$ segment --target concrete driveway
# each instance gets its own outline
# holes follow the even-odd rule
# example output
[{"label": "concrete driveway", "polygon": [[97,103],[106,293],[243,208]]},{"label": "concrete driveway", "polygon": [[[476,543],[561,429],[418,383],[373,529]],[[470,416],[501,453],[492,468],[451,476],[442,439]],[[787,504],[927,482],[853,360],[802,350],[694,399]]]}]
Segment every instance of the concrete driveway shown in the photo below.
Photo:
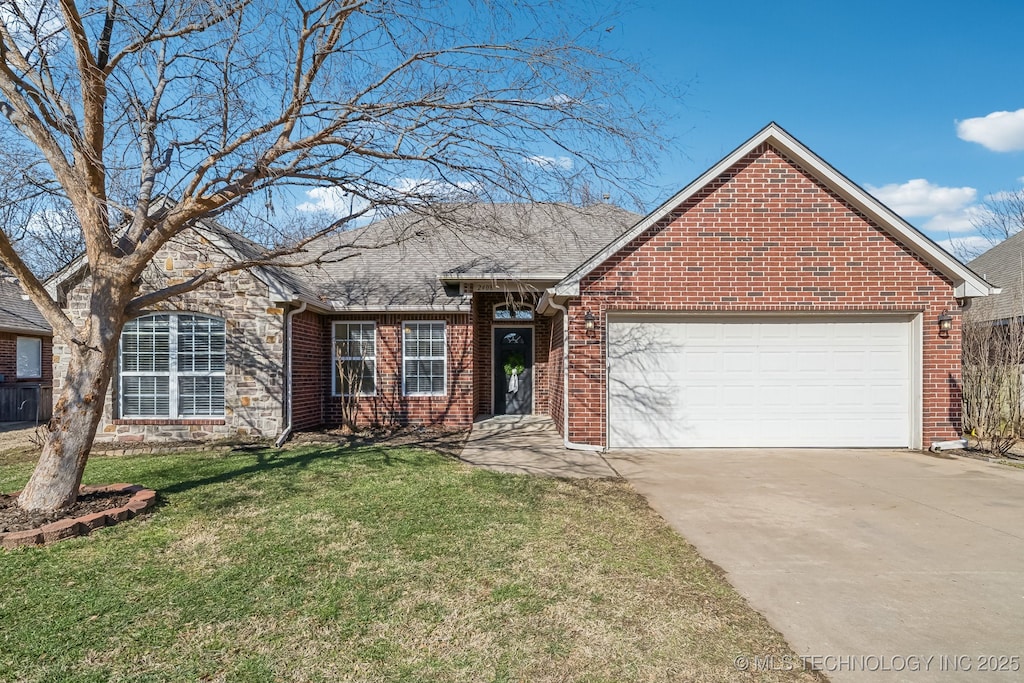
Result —
[{"label": "concrete driveway", "polygon": [[[903,451],[861,450],[715,450],[622,450],[609,452],[606,457],[702,555],[723,569],[734,586],[787,637],[794,649],[834,680],[985,681],[1024,680],[1024,470],[982,462]],[[983,668],[1002,668],[1008,671],[988,673]]]}]

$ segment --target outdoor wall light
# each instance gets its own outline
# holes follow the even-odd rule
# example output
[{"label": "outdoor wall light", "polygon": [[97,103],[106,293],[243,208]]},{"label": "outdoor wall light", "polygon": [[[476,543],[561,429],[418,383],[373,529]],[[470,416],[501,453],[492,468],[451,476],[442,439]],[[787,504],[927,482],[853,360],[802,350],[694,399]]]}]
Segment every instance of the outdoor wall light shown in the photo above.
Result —
[{"label": "outdoor wall light", "polygon": [[947,333],[951,331],[953,327],[953,316],[947,311],[943,311],[938,318],[938,323],[940,332]]},{"label": "outdoor wall light", "polygon": [[588,331],[594,330],[595,326],[595,317],[591,310],[587,310],[586,314],[584,316],[585,329]]}]

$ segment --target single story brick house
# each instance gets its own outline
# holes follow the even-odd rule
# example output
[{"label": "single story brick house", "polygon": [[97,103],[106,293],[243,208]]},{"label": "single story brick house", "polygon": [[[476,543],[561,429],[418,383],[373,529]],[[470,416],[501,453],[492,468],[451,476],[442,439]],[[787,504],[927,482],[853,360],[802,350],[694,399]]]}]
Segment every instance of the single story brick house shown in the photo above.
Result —
[{"label": "single story brick house", "polygon": [[[919,447],[960,436],[960,305],[993,292],[991,286],[776,125],[770,124],[645,218],[610,205],[516,204],[452,204],[443,217],[406,214],[333,236],[319,244],[339,257],[313,267],[252,269],[172,301],[127,325],[100,438],[125,441],[255,434],[273,438],[350,419],[361,423],[441,425],[464,429],[481,415],[536,413],[551,415],[568,447],[592,449],[627,447]],[[178,281],[224,259],[243,257],[258,247],[214,224],[203,224],[168,246],[151,270],[147,287]],[[88,268],[80,263],[52,279],[48,285],[73,317],[81,313]],[[54,349],[57,378],[62,377],[60,339]]]},{"label": "single story brick house", "polygon": [[52,379],[51,328],[34,305],[22,291],[16,280],[0,269],[0,421],[27,421],[48,419],[52,400],[50,393]]}]

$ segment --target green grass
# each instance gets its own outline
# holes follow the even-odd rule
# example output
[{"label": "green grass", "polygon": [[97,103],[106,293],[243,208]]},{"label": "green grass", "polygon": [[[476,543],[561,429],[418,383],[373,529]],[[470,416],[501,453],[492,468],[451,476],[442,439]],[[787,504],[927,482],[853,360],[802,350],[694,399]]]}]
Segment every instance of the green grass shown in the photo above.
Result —
[{"label": "green grass", "polygon": [[[739,654],[791,654],[783,639],[624,482],[570,481],[500,474],[466,467],[431,452],[413,448],[305,448],[292,450],[128,457],[93,457],[84,483],[128,481],[157,489],[162,503],[152,515],[49,547],[0,553],[0,679],[35,681],[629,681],[738,680],[732,661]],[[11,459],[0,465],[0,491],[16,490],[27,480],[32,463]],[[812,674],[773,672],[757,680],[813,680]]]}]

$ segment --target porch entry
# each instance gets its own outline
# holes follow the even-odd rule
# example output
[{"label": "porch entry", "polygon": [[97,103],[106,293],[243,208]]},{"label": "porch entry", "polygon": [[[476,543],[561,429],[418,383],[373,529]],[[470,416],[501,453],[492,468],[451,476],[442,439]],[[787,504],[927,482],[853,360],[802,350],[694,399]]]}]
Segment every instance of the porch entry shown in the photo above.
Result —
[{"label": "porch entry", "polygon": [[513,414],[523,415],[532,413],[533,327],[518,326],[516,327],[497,327],[493,329],[494,341],[493,345],[494,415]]}]

